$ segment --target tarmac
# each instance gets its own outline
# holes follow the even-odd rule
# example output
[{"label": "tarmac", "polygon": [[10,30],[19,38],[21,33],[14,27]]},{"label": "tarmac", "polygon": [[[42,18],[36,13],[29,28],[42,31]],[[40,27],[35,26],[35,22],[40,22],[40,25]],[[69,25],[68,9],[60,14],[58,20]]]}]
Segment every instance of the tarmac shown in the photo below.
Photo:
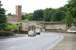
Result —
[{"label": "tarmac", "polygon": [[60,42],[62,41],[64,37],[62,37],[64,36],[60,34],[59,36],[59,34],[55,34],[50,32],[48,33],[49,32],[44,32],[39,35],[32,37],[26,36],[21,34],[19,35],[15,35],[19,37],[11,37],[3,39],[0,39],[0,50],[48,50],[54,48],[54,46],[55,46]]},{"label": "tarmac", "polygon": [[[56,48],[55,46],[53,50],[76,50],[76,34],[74,33],[61,33],[64,35],[64,39],[58,44],[57,43]],[[51,50],[51,49],[50,48],[50,50]]]},{"label": "tarmac", "polygon": [[[55,34],[63,35],[64,36],[64,39],[58,43],[53,49],[50,49],[50,50],[76,50],[76,34],[75,33],[54,33]],[[22,38],[24,35],[20,35]],[[0,50],[2,49],[0,48]],[[26,39],[24,38],[24,39]],[[36,43],[36,44],[38,44]],[[19,35],[18,35],[19,36]],[[48,37],[48,36],[47,36]],[[40,38],[41,39],[41,38]],[[45,38],[44,39],[45,39]],[[24,40],[25,41],[25,40]],[[46,40],[47,41],[47,40]],[[20,43],[19,43],[20,44]],[[44,43],[45,44],[45,43]],[[42,50],[43,50],[43,49]]]}]

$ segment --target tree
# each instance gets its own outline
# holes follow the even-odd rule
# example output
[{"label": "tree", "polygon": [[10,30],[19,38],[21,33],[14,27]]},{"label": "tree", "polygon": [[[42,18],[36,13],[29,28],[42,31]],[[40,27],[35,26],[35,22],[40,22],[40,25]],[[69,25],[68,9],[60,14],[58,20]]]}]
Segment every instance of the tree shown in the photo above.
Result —
[{"label": "tree", "polygon": [[47,12],[49,13],[45,16],[44,17],[44,21],[51,21],[52,12]]},{"label": "tree", "polygon": [[54,11],[54,9],[50,8],[46,8],[44,11],[44,21],[51,21],[53,19],[51,18]]},{"label": "tree", "polygon": [[[68,5],[67,3],[64,7],[66,10],[65,14],[66,12],[67,16],[66,15],[67,22],[68,26],[70,26],[72,24],[76,25],[75,22],[76,24],[76,7],[75,3],[76,5],[76,0],[69,0]],[[67,18],[69,18],[71,19],[67,19]],[[69,10],[69,14],[68,12]],[[68,16],[70,17],[67,17]]]},{"label": "tree", "polygon": [[43,10],[37,10],[35,11],[34,11],[33,15],[32,20],[41,21],[42,21],[44,17],[43,14]]},{"label": "tree", "polygon": [[28,13],[30,14],[22,15],[22,20],[27,20],[31,21],[32,19],[32,15],[33,17],[32,13]]},{"label": "tree", "polygon": [[65,17],[65,13],[61,11],[56,11],[55,13],[54,11],[53,18],[52,16],[53,21],[63,21]]},{"label": "tree", "polygon": [[76,0],[69,0],[68,4],[66,5],[65,6],[68,12],[69,11],[74,19],[75,17],[76,19],[76,7],[75,3],[76,5]]},{"label": "tree", "polygon": [[2,5],[0,0],[0,29],[4,29],[6,21],[5,10],[6,9],[2,8]]},{"label": "tree", "polygon": [[12,14],[10,13],[8,13],[8,16],[12,16]]},{"label": "tree", "polygon": [[6,23],[6,18],[5,14],[5,10],[6,9],[2,8],[1,0],[0,2],[0,25],[2,23]]},{"label": "tree", "polygon": [[68,11],[65,18],[65,23],[67,27],[67,29],[71,27],[73,23],[73,18],[70,12]]}]

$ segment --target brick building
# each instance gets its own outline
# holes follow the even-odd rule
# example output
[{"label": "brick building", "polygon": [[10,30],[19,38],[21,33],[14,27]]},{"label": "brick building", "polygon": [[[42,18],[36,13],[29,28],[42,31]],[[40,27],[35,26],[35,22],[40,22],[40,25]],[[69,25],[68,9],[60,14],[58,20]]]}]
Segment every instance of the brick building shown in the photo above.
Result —
[{"label": "brick building", "polygon": [[21,5],[17,5],[16,8],[16,18],[17,22],[21,20],[22,13],[21,9],[22,11],[22,6]]}]

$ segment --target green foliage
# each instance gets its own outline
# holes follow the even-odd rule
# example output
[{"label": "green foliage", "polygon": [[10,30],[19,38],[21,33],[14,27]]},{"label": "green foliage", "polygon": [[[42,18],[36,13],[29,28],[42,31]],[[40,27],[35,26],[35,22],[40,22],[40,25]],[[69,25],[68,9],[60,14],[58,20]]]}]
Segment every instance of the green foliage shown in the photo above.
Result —
[{"label": "green foliage", "polygon": [[25,18],[28,19],[30,22],[32,20],[32,16],[30,15]]},{"label": "green foliage", "polygon": [[1,24],[0,25],[0,30],[4,30],[6,26],[6,25],[7,24],[3,23]]},{"label": "green foliage", "polygon": [[55,21],[60,21],[64,20],[65,16],[65,13],[60,11],[58,11],[54,13],[52,18],[54,22]]},{"label": "green foliage", "polygon": [[45,21],[55,21],[53,22],[58,21],[63,21],[65,17],[65,12],[61,10],[55,9],[48,9],[44,10],[44,17]]},{"label": "green foliage", "polygon": [[48,14],[44,13],[47,15],[45,15],[43,20],[46,21],[51,21],[51,16],[52,16],[51,12],[47,13]]},{"label": "green foliage", "polygon": [[0,24],[5,23],[6,23],[6,21],[5,10],[6,9],[2,8],[2,5],[0,1]]},{"label": "green foliage", "polygon": [[76,0],[69,0],[68,4],[67,4],[63,7],[67,10],[65,11],[66,15],[66,17],[65,20],[66,18],[65,22],[69,28],[71,25],[76,23]]},{"label": "green foliage", "polygon": [[61,9],[56,9],[48,8],[44,10],[37,10],[33,12],[35,13],[31,14],[27,14],[22,16],[22,20],[29,20],[42,21],[55,21],[53,22],[58,21],[63,21],[65,17],[65,12]]},{"label": "green foliage", "polygon": [[12,24],[8,23],[7,22],[5,30],[9,30],[8,31],[12,30],[16,30],[17,29],[17,25],[16,24]]},{"label": "green foliage", "polygon": [[8,16],[12,16],[12,14],[10,13],[8,13]]},{"label": "green foliage", "polygon": [[43,10],[37,10],[35,11],[34,11],[33,15],[32,20],[41,21],[42,21],[44,17],[43,14]]},{"label": "green foliage", "polygon": [[25,20],[26,18],[26,16],[24,15],[22,15],[22,20]]},{"label": "green foliage", "polygon": [[70,12],[68,11],[65,18],[65,23],[67,27],[68,28],[72,26],[73,22],[73,17],[72,17]]},{"label": "green foliage", "polygon": [[16,30],[17,29],[17,25],[16,24],[4,23],[2,24],[0,24],[0,30],[5,30],[9,31],[12,30]]},{"label": "green foliage", "polygon": [[27,14],[22,16],[22,20],[27,20],[31,21],[32,19],[32,14]]},{"label": "green foliage", "polygon": [[0,0],[0,30],[1,30],[5,29],[6,25],[5,26],[6,21],[5,10],[6,9],[2,8],[2,5]]},{"label": "green foliage", "polygon": [[54,11],[52,10],[54,9],[48,8],[44,10],[44,19],[42,20],[47,21],[51,21],[51,18]]},{"label": "green foliage", "polygon": [[69,0],[69,3],[66,5],[65,6],[68,12],[69,10],[73,18],[76,18],[76,0]]}]

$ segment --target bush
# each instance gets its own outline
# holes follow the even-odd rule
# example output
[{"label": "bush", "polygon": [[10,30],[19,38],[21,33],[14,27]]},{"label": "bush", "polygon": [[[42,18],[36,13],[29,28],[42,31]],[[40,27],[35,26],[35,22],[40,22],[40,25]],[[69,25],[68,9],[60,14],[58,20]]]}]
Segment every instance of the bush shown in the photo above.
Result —
[{"label": "bush", "polygon": [[10,23],[6,24],[6,26],[5,30],[9,31],[14,30],[18,29],[17,28],[17,25],[15,24],[8,24]]},{"label": "bush", "polygon": [[13,36],[15,34],[12,32],[8,32],[4,31],[6,32],[2,31],[0,32],[0,36]]}]

